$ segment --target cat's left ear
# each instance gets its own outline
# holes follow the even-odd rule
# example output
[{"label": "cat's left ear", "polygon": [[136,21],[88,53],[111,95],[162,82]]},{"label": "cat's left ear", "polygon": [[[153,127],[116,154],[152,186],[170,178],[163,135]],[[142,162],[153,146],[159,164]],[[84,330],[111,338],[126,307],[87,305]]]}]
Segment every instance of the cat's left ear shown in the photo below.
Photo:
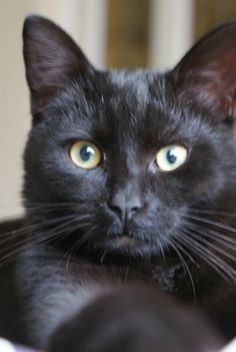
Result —
[{"label": "cat's left ear", "polygon": [[26,76],[31,94],[31,106],[33,114],[48,104],[51,98],[56,96],[58,92],[62,90],[76,77],[84,81],[88,80],[94,74],[95,70],[91,64],[90,64],[81,50],[75,43],[68,34],[55,24],[45,18],[37,16],[29,16],[24,23],[23,36],[24,46],[23,50],[26,70]]},{"label": "cat's left ear", "polygon": [[201,39],[184,57],[174,69],[170,73],[170,77],[175,87],[178,98],[182,98],[187,103],[196,102],[199,106],[208,110],[210,115],[219,116],[223,119],[232,120],[236,117],[236,22],[232,22],[219,27]]}]

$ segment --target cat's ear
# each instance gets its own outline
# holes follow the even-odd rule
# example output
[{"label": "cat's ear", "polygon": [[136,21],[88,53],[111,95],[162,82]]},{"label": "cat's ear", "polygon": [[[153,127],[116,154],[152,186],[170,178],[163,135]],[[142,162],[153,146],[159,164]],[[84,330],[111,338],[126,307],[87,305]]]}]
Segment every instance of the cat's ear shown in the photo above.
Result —
[{"label": "cat's ear", "polygon": [[76,76],[81,76],[85,77],[91,75],[95,71],[80,49],[70,37],[59,27],[52,22],[44,18],[37,16],[30,16],[25,20],[23,34],[24,47],[23,51],[26,69],[26,77],[31,92],[32,108],[33,113],[47,105],[49,100],[65,87],[68,82]]},{"label": "cat's ear", "polygon": [[211,113],[228,120],[236,117],[236,23],[232,22],[224,25],[216,29],[200,40],[184,57],[170,74],[171,79],[174,81],[176,92],[188,103],[195,101]]}]

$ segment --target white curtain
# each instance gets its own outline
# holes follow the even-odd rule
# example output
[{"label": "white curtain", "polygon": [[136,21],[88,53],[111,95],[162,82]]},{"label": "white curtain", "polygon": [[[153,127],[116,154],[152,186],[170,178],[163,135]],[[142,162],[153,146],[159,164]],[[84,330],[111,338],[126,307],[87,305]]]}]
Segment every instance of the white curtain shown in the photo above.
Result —
[{"label": "white curtain", "polygon": [[94,64],[99,67],[104,67],[105,63],[106,37],[106,32],[107,0],[6,0],[0,0],[0,44],[1,48],[0,63],[0,221],[6,217],[21,213],[20,196],[22,181],[22,156],[23,150],[30,124],[29,103],[28,89],[26,85],[22,55],[22,27],[24,19],[28,14],[39,14],[50,18],[55,21],[71,34],[80,45]]},{"label": "white curtain", "polygon": [[192,45],[193,35],[194,7],[194,0],[151,0],[150,11],[150,46],[149,44],[150,51],[149,55],[150,59],[150,67],[161,69],[168,69],[174,66],[190,47]]}]

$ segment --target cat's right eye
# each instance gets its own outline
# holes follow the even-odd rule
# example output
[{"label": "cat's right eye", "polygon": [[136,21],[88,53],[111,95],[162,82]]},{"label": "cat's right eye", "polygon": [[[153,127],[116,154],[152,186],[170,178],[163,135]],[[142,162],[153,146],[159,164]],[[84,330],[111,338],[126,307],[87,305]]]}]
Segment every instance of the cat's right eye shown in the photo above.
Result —
[{"label": "cat's right eye", "polygon": [[86,169],[92,169],[96,167],[100,164],[102,158],[102,154],[98,148],[92,143],[88,141],[78,141],[73,144],[72,145],[69,152],[71,160],[72,160],[75,165],[81,168]]}]

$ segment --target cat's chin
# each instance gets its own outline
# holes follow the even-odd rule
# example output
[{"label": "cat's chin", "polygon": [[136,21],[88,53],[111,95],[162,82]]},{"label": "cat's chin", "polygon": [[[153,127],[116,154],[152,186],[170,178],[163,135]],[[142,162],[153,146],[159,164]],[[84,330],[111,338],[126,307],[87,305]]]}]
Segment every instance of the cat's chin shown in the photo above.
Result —
[{"label": "cat's chin", "polygon": [[96,263],[105,265],[110,264],[115,266],[134,265],[140,267],[141,263],[145,268],[150,268],[150,264],[153,269],[153,266],[160,268],[161,272],[164,270],[170,270],[173,268],[179,267],[179,259],[176,253],[173,249],[167,248],[163,249],[156,243],[150,241],[146,241],[126,236],[120,236],[122,237],[110,239],[104,242],[101,242],[94,247],[87,248],[86,253],[86,258],[88,258],[92,261]]},{"label": "cat's chin", "polygon": [[148,245],[148,243],[139,239],[132,238],[124,235],[123,237],[112,239],[112,240],[108,242],[108,244],[112,249],[124,251],[130,250],[134,250],[135,248],[142,247],[142,248]]},{"label": "cat's chin", "polygon": [[155,246],[153,242],[123,235],[123,236],[118,237],[107,240],[104,244],[103,250],[106,251],[106,255],[116,255],[124,257],[128,259],[138,259],[142,258],[146,260],[155,257],[157,261],[158,258],[162,258],[161,252],[161,248],[155,244]]}]

